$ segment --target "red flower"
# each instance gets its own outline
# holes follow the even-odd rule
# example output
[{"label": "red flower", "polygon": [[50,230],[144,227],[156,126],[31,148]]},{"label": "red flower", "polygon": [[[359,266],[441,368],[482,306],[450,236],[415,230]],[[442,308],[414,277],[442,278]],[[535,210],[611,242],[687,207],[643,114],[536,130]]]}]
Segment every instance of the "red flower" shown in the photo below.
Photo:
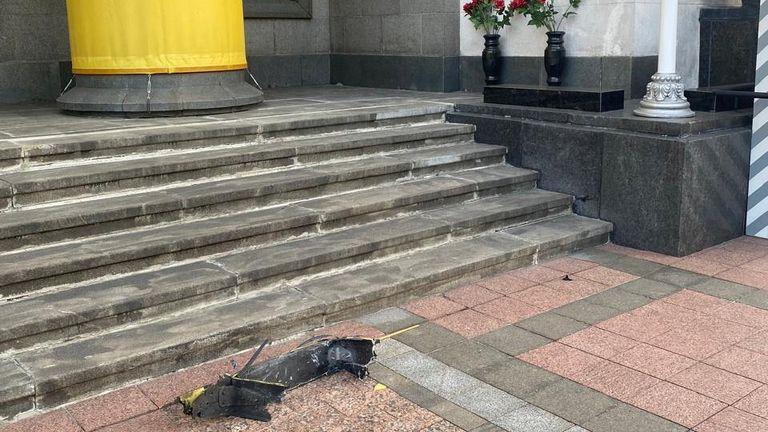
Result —
[{"label": "red flower", "polygon": [[494,4],[495,8],[499,10],[503,10],[505,7],[505,0],[494,0]]},{"label": "red flower", "polygon": [[[512,0],[510,4],[510,8],[513,10],[517,10],[525,6],[526,4],[526,0]],[[538,0],[541,1],[543,0]]]},{"label": "red flower", "polygon": [[470,14],[472,10],[476,7],[479,0],[473,0],[468,3],[466,3],[463,7],[463,9],[466,14]]}]

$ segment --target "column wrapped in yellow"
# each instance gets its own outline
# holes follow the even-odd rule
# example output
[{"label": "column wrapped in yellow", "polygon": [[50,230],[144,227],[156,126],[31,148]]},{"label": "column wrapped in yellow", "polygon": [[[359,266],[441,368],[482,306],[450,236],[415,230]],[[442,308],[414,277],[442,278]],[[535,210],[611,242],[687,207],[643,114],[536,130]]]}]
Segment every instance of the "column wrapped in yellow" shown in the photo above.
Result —
[{"label": "column wrapped in yellow", "polygon": [[73,70],[76,75],[113,75],[203,72],[238,70],[247,69],[242,0],[67,0]]}]

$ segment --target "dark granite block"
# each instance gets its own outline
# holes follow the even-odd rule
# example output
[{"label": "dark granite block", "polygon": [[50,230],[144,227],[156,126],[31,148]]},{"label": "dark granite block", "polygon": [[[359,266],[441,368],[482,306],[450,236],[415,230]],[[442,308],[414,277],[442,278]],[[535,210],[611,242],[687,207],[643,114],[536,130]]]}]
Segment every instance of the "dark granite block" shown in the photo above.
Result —
[{"label": "dark granite block", "polygon": [[629,99],[639,99],[645,96],[647,90],[647,86],[650,81],[653,74],[656,73],[658,64],[658,56],[646,56],[644,57],[632,57],[631,62],[631,92],[627,95]]},{"label": "dark granite block", "polygon": [[727,94],[717,94],[716,90],[754,91],[754,83],[741,84],[701,88],[686,90],[685,95],[694,111],[706,111],[715,112],[730,111],[742,109],[752,109],[754,104],[754,99],[749,96],[743,96]]},{"label": "dark granite block", "polygon": [[485,86],[484,95],[484,101],[488,103],[542,107],[547,108],[569,109],[598,112],[621,110],[624,106],[624,90],[605,90],[593,88],[534,86],[512,85]]},{"label": "dark granite block", "polygon": [[330,84],[330,56],[326,54],[321,55],[307,55],[301,56],[301,76],[302,85],[307,86]]},{"label": "dark granite block", "polygon": [[393,55],[373,55],[335,54],[331,55],[330,76],[330,83],[340,83],[351,86],[403,89],[425,91],[444,92],[458,90],[459,79],[458,74],[458,57],[401,56]]}]

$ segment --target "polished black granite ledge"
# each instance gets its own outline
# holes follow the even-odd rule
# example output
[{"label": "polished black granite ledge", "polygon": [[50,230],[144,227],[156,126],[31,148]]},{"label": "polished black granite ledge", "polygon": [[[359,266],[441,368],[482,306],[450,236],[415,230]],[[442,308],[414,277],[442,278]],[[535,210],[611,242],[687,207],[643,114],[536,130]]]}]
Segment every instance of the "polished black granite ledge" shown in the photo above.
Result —
[{"label": "polished black granite ledge", "polygon": [[489,103],[547,108],[568,109],[595,112],[604,112],[624,109],[624,90],[606,90],[594,88],[541,86],[511,85],[496,85],[484,87],[484,102]]}]

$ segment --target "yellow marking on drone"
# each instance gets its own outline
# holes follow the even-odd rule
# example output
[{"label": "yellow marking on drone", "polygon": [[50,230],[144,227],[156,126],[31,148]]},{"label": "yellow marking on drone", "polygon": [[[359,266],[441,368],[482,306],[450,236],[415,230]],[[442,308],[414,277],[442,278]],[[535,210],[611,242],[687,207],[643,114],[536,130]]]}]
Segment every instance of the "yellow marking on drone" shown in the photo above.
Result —
[{"label": "yellow marking on drone", "polygon": [[413,326],[412,326],[395,332],[381,337],[377,339],[377,341],[381,341],[393,338],[404,333],[411,331],[419,327],[420,325],[418,324]]},{"label": "yellow marking on drone", "polygon": [[380,383],[374,386],[374,391],[383,391],[388,389],[389,388],[385,385]]}]

